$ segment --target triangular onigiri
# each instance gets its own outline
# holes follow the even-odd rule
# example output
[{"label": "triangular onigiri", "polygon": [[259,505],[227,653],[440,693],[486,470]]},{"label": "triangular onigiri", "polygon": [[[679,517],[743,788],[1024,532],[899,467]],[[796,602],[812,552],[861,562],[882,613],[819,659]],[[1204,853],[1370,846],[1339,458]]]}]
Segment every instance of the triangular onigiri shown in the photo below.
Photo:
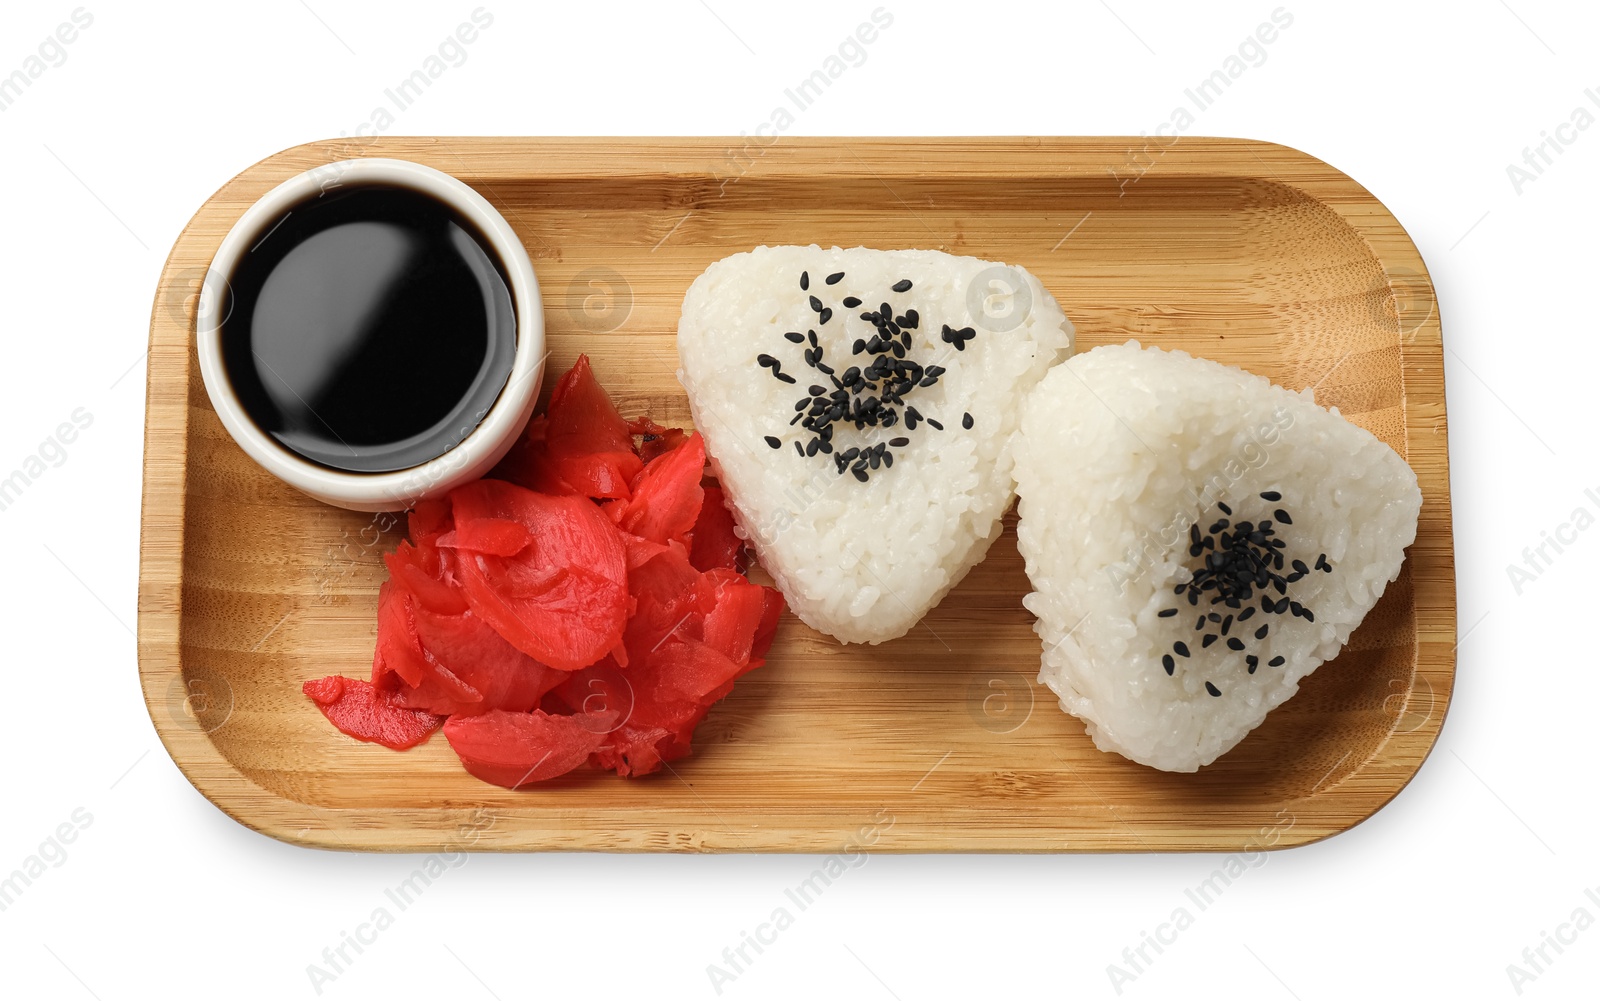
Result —
[{"label": "triangular onigiri", "polygon": [[880,643],[904,634],[984,556],[1013,497],[1008,443],[1023,395],[1072,347],[1072,327],[1051,295],[1024,269],[930,251],[886,251],[812,247],[761,247],[714,263],[687,290],[679,328],[680,378],[739,526],[800,619],[846,642]]},{"label": "triangular onigiri", "polygon": [[1412,468],[1373,435],[1315,404],[1309,390],[1297,394],[1237,368],[1132,343],[1095,349],[1058,366],[1028,398],[1013,446],[1019,503],[1019,544],[1035,591],[1025,599],[1045,648],[1039,680],[1058,694],[1063,709],[1085,720],[1097,746],[1158,769],[1192,772],[1227,751],[1297,690],[1299,681],[1337,653],[1398,573],[1415,533],[1422,498]]}]

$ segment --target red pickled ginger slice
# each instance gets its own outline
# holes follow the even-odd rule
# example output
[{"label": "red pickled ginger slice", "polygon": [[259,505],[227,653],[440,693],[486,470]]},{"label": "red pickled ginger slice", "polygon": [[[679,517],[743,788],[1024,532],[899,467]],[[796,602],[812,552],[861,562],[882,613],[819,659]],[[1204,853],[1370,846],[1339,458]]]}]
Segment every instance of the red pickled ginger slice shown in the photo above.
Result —
[{"label": "red pickled ginger slice", "polygon": [[607,730],[614,725],[618,715],[610,710],[566,716],[550,715],[537,710],[528,714],[496,711],[474,717],[451,716],[444,726],[445,736],[469,773],[483,780],[511,789],[563,775],[586,761],[604,743]]},{"label": "red pickled ginger slice", "polygon": [[662,544],[675,541],[687,546],[704,501],[704,492],[700,484],[705,464],[704,442],[700,435],[691,435],[685,443],[648,464],[632,483],[630,498],[608,505],[607,511],[622,530],[645,540]]},{"label": "red pickled ginger slice", "polygon": [[632,604],[628,594],[625,552],[621,535],[599,507],[582,497],[544,495],[500,481],[482,480],[459,487],[451,494],[458,532],[472,533],[471,524],[478,519],[498,519],[519,523],[527,532],[529,542],[512,557],[461,549],[456,566],[469,607],[512,645],[543,663],[563,671],[591,665],[618,645]]},{"label": "red pickled ginger slice", "polygon": [[561,480],[580,493],[596,499],[626,498],[629,494],[629,484],[644,465],[634,450],[629,429],[594,376],[587,355],[580,355],[577,361],[555,386],[547,412],[548,422],[544,437],[548,455]]},{"label": "red pickled ginger slice", "polygon": [[396,705],[366,681],[336,675],[304,682],[302,691],[314,701],[330,722],[341,731],[356,739],[380,744],[398,750],[404,750],[422,742],[442,723],[445,717],[428,712],[404,708]]},{"label": "red pickled ginger slice", "polygon": [[703,571],[721,568],[742,572],[744,542],[735,533],[735,523],[732,513],[726,505],[724,492],[719,486],[704,487],[703,502],[692,531],[691,562],[696,569]]}]

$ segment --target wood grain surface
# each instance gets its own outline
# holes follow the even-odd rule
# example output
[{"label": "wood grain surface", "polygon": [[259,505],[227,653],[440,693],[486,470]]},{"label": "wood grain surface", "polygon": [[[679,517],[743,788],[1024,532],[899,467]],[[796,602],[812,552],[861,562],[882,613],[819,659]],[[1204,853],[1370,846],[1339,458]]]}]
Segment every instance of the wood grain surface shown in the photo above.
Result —
[{"label": "wood grain surface", "polygon": [[[764,147],[742,139],[387,138],[306,144],[249,167],[204,203],[176,242],[160,279],[151,322],[139,604],[139,668],[148,708],[170,755],[200,791],[243,825],[296,844],[360,850],[535,849],[719,851],[1234,851],[1305,844],[1350,828],[1387,803],[1414,776],[1438,735],[1453,686],[1456,616],[1439,313],[1423,260],[1397,220],[1357,182],[1309,155],[1268,143],[1184,137],[1167,146],[1131,138],[782,139]],[[684,290],[711,261],[765,242],[937,249],[1020,264],[1036,274],[1077,325],[1080,349],[1134,338],[1241,366],[1318,397],[1395,448],[1416,469],[1426,502],[1404,572],[1343,651],[1233,751],[1196,775],[1164,774],[1099,751],[1035,678],[1041,649],[1020,599],[1029,590],[1011,526],[978,567],[907,637],[876,647],[841,646],[786,615],[767,666],[747,676],[696,732],[695,754],[644,780],[588,773],[514,792],[469,777],[441,736],[406,754],[354,741],[335,731],[299,691],[302,680],[336,672],[365,678],[370,668],[382,553],[402,537],[389,518],[327,508],[259,470],[223,431],[200,382],[194,348],[196,293],[219,241],[252,200],[294,173],[354,155],[410,158],[460,176],[497,206],[526,243],[543,290],[553,373],[586,351],[624,413],[687,426],[690,410],[676,379],[675,327]]]}]

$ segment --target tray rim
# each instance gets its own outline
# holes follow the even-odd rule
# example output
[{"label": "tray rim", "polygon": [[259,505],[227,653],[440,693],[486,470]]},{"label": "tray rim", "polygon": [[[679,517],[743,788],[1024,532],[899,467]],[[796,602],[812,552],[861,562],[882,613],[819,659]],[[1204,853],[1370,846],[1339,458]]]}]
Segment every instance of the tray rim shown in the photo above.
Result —
[{"label": "tray rim", "polygon": [[[203,201],[180,232],[161,268],[151,313],[142,486],[137,638],[139,678],[148,714],[167,753],[196,790],[221,811],[250,830],[298,846],[351,851],[422,852],[445,850],[644,852],[646,847],[575,843],[571,833],[527,824],[466,846],[446,838],[447,830],[478,829],[485,807],[389,808],[324,808],[262,788],[230,763],[205,732],[180,726],[158,709],[166,689],[183,675],[181,637],[190,365],[194,330],[192,305],[184,325],[164,315],[180,267],[209,261],[216,247],[195,229],[214,201],[240,187],[264,190],[301,170],[353,156],[427,157],[443,148],[495,150],[511,142],[545,154],[537,176],[547,179],[660,176],[701,177],[733,144],[747,147],[747,137],[639,137],[387,136],[321,140],[289,147],[244,168]],[[1359,779],[1380,787],[1367,812],[1350,822],[1306,834],[1297,824],[1284,839],[1253,849],[1277,851],[1312,844],[1356,828],[1385,807],[1414,779],[1436,746],[1453,697],[1458,620],[1440,307],[1430,274],[1412,238],[1383,203],[1352,178],[1318,158],[1293,147],[1252,139],[1183,135],[1143,172],[1166,178],[1213,177],[1283,185],[1330,207],[1361,238],[1381,267],[1392,292],[1397,271],[1421,282],[1433,307],[1428,318],[1400,340],[1407,459],[1423,454],[1439,469],[1439,486],[1424,498],[1424,521],[1437,521],[1445,536],[1430,553],[1448,591],[1437,606],[1413,603],[1417,622],[1415,674],[1446,683],[1424,724],[1410,731],[1390,730],[1369,758],[1337,784]],[[820,169],[841,176],[885,176],[864,162],[859,173],[828,154],[844,143],[859,148],[905,148],[905,152],[980,155],[998,148],[1039,157],[1018,170],[1015,161],[986,168],[996,176],[1069,177],[1108,170],[1094,151],[1119,147],[1149,149],[1150,136],[785,137],[760,154],[763,178],[814,177]],[[960,844],[928,832],[863,849],[887,853],[1068,853],[1239,852],[1241,841],[1218,842],[1194,824],[1180,844],[1079,836],[1069,846]],[[686,849],[719,852],[830,852],[838,845],[781,826],[745,832],[739,846]],[[1422,380],[1439,386],[1436,415],[1423,437],[1410,389]],[[496,169],[493,159],[478,159],[471,177],[482,183],[528,177],[527,170]],[[909,155],[889,177],[930,177],[927,161]],[[155,459],[158,444],[175,444],[181,463]],[[1285,806],[1305,803],[1321,792],[1321,785]],[[324,826],[330,814],[346,824],[339,831]],[[1403,753],[1385,757],[1398,739]],[[947,164],[950,173],[972,172]]]}]

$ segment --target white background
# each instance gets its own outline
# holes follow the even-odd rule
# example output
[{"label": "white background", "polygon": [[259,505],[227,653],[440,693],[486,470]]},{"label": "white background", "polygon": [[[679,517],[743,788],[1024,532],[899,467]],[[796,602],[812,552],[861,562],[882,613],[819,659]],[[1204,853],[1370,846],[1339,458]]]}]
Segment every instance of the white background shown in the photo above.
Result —
[{"label": "white background", "polygon": [[[1516,997],[1507,967],[1583,907],[1600,919],[1593,766],[1597,685],[1592,638],[1600,532],[1587,531],[1518,595],[1506,569],[1600,494],[1593,442],[1598,128],[1584,130],[1543,175],[1517,192],[1506,170],[1600,89],[1595,7],[1541,0],[1472,0],[1423,10],[1395,2],[1288,3],[1294,23],[1188,132],[1269,139],[1309,151],[1364,182],[1407,227],[1432,271],[1444,318],[1462,640],[1456,694],[1439,744],[1415,781],[1373,820],[1322,844],[1273,855],[1235,885],[1123,992],[1126,997]],[[305,968],[369,914],[417,860],[299,850],[246,831],[200,798],[161,749],[138,691],[134,646],[145,341],[158,268],[189,215],[234,173],[287,146],[352,131],[478,4],[330,0],[116,5],[94,0],[93,23],[0,118],[5,183],[0,202],[0,473],[16,468],[79,406],[94,422],[0,519],[8,708],[1,731],[0,875],[18,865],[80,807],[94,819],[54,866],[0,914],[0,993],[7,997],[315,997]],[[805,913],[722,996],[752,998],[1116,997],[1106,967],[1161,923],[1218,861],[1204,856],[872,857]],[[716,997],[705,968],[765,917],[816,862],[799,856],[477,856],[429,889],[323,996]],[[1272,0],[1142,7],[1129,0],[924,6],[885,0],[894,21],[854,67],[794,124],[792,134],[1134,134],[1157,127],[1277,6]],[[764,122],[784,89],[810,74],[876,6],[875,0],[828,0],[770,5],[672,0],[637,6],[488,3],[495,22],[388,134],[736,134]],[[74,8],[73,0],[25,0],[0,11],[0,75],[17,68]],[[1523,993],[1544,998],[1592,997],[1600,978],[1600,928],[1586,928]]]}]

